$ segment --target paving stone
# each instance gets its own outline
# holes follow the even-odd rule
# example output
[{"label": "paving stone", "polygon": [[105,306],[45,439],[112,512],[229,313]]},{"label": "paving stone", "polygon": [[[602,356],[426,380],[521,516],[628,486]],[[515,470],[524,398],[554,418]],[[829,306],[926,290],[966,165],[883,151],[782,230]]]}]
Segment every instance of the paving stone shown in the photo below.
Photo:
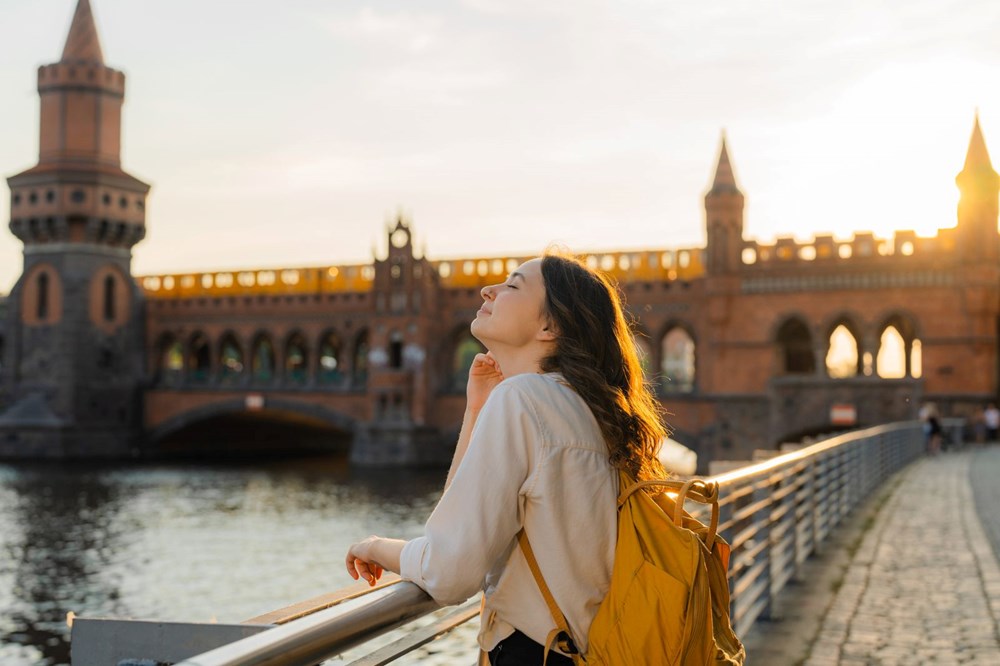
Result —
[{"label": "paving stone", "polygon": [[919,461],[902,473],[902,480],[868,529],[822,622],[808,658],[803,663],[809,666],[872,664],[963,664],[1000,666],[1000,564],[976,511],[970,475],[973,452],[960,452]]}]

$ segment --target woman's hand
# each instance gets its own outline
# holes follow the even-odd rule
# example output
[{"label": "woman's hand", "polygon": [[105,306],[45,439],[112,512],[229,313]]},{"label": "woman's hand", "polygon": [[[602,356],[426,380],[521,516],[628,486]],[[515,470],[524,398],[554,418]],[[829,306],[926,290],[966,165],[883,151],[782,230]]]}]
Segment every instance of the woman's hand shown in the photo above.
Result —
[{"label": "woman's hand", "polygon": [[381,538],[376,536],[370,536],[362,541],[354,544],[349,548],[345,561],[348,574],[355,580],[362,578],[368,582],[371,587],[375,585],[386,569],[398,573],[400,567],[399,560],[402,549],[406,542],[401,540]]},{"label": "woman's hand", "polygon": [[349,548],[346,558],[347,571],[352,578],[356,580],[363,578],[373,587],[383,573],[383,567],[374,560],[374,551],[377,543],[380,539],[376,536],[370,536],[362,541],[354,544]]},{"label": "woman's hand", "polygon": [[493,389],[505,378],[498,363],[491,352],[476,354],[470,369],[467,390],[467,409],[477,412],[482,408]]}]

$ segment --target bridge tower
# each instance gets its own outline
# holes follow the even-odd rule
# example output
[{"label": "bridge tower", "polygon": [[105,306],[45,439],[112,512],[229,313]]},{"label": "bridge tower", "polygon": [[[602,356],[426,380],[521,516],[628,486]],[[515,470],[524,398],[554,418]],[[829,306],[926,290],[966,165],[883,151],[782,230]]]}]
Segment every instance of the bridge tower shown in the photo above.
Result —
[{"label": "bridge tower", "polygon": [[744,212],[744,194],[738,189],[728,153],[726,138],[723,133],[718,163],[712,186],[705,196],[707,255],[707,269],[709,274],[720,275],[732,274],[738,270],[741,264]]},{"label": "bridge tower", "polygon": [[957,226],[962,260],[979,260],[995,264],[1000,258],[1000,236],[997,231],[998,217],[998,193],[1000,189],[1000,177],[992,166],[977,114],[963,169],[956,177],[956,183],[960,191]]},{"label": "bridge tower", "polygon": [[365,465],[432,464],[447,463],[453,448],[452,442],[444,443],[438,430],[428,425],[433,401],[429,363],[433,356],[435,342],[440,342],[437,274],[433,265],[424,257],[415,254],[411,228],[400,215],[386,230],[388,251],[384,259],[373,257],[374,273],[372,305],[376,324],[371,336],[368,385],[371,420],[357,435],[351,453],[352,462]]},{"label": "bridge tower", "polygon": [[22,274],[11,292],[7,310],[7,370],[3,377],[10,404],[0,416],[0,455],[18,457],[71,457],[118,456],[128,451],[138,427],[138,386],[143,366],[141,326],[143,299],[131,276],[131,248],[145,236],[145,202],[150,186],[123,171],[120,162],[121,113],[125,89],[124,73],[106,66],[89,0],[78,0],[61,60],[39,68],[40,124],[38,165],[7,179],[11,192],[10,231],[24,243]]}]

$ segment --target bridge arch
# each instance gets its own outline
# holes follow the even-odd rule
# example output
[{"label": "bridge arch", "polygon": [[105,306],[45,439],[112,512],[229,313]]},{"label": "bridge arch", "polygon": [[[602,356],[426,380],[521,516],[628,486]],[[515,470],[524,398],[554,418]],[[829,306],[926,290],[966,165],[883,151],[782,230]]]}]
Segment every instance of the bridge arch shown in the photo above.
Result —
[{"label": "bridge arch", "polygon": [[239,384],[245,375],[246,360],[244,348],[236,334],[228,330],[220,336],[218,345],[219,375],[220,384]]},{"label": "bridge arch", "polygon": [[150,366],[153,370],[153,383],[159,385],[177,386],[183,383],[186,366],[185,348],[179,337],[172,332],[167,331],[160,334],[153,348],[153,358]]},{"label": "bridge arch", "polygon": [[296,385],[304,385],[310,380],[310,350],[306,337],[300,329],[295,329],[286,336],[283,357],[283,378],[286,383]]},{"label": "bridge arch", "polygon": [[883,317],[877,331],[878,348],[875,356],[874,373],[884,378],[919,377],[922,373],[922,346],[918,333],[917,319],[909,313],[897,310],[889,313]]},{"label": "bridge arch", "polygon": [[684,321],[675,320],[667,323],[659,339],[658,352],[661,390],[665,393],[691,393],[695,391],[697,376],[697,344],[693,327]]},{"label": "bridge arch", "polygon": [[778,359],[776,375],[810,375],[816,372],[816,356],[813,343],[814,335],[807,323],[806,318],[796,314],[792,314],[784,317],[774,333],[774,338]]},{"label": "bridge arch", "polygon": [[861,327],[856,323],[860,318],[850,313],[841,313],[828,321],[823,329],[825,333],[824,344],[824,368],[826,375],[832,378],[844,378],[863,375],[864,369],[865,341]]},{"label": "bridge arch", "polygon": [[315,370],[317,383],[324,385],[339,384],[345,376],[344,344],[336,329],[331,328],[323,331],[318,339]]},{"label": "bridge arch", "polygon": [[370,347],[370,337],[368,329],[364,328],[356,334],[352,348],[351,385],[355,390],[363,389],[367,386],[368,370],[368,359]]},{"label": "bridge arch", "polygon": [[346,450],[359,425],[355,419],[322,404],[278,397],[234,396],[230,394],[217,401],[195,407],[174,415],[147,432],[146,441],[147,452],[153,454],[176,453],[195,453],[205,455],[238,452],[286,452],[290,449],[331,451]]},{"label": "bridge arch", "polygon": [[195,332],[189,337],[185,356],[186,364],[187,379],[193,383],[204,384],[209,382],[212,374],[213,362],[209,339],[206,334],[199,330]]},{"label": "bridge arch", "polygon": [[258,331],[252,338],[250,361],[251,374],[250,379],[252,384],[261,385],[271,384],[275,380],[277,363],[275,347],[272,335],[266,331]]}]

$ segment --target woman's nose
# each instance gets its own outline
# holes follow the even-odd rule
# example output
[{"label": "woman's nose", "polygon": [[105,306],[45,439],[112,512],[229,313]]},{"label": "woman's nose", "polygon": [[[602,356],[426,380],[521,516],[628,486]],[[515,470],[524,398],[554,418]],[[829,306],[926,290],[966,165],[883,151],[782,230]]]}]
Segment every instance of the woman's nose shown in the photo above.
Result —
[{"label": "woman's nose", "polygon": [[492,300],[494,296],[494,286],[490,285],[484,286],[481,290],[481,295],[484,300]]}]

